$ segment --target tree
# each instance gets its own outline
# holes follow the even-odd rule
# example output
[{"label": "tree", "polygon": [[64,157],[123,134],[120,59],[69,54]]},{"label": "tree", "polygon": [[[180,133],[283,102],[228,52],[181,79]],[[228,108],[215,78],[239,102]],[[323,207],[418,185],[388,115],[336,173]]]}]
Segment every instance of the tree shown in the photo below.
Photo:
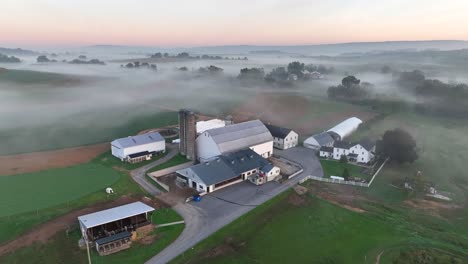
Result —
[{"label": "tree", "polygon": [[348,168],[344,168],[342,175],[343,178],[347,181],[349,179],[350,175]]},{"label": "tree", "polygon": [[401,129],[397,129],[391,130],[386,131],[382,139],[379,143],[379,150],[381,155],[399,163],[411,163],[418,159],[418,155],[416,149],[416,142],[412,136],[407,132]]},{"label": "tree", "polygon": [[77,58],[82,59],[84,60],[88,58],[84,55],[79,55],[80,56]]},{"label": "tree", "polygon": [[388,65],[384,65],[381,69],[381,73],[384,74],[388,74],[392,72],[391,66],[390,68]]},{"label": "tree", "polygon": [[182,58],[189,58],[190,57],[189,53],[185,52],[182,52],[176,55],[178,56],[175,57]]},{"label": "tree", "polygon": [[37,62],[40,63],[46,62],[50,62],[50,60],[46,57],[48,56],[42,55],[41,55],[37,57]]},{"label": "tree", "polygon": [[185,66],[181,66],[183,67],[178,68],[178,70],[183,71],[188,71],[188,68]]},{"label": "tree", "polygon": [[157,53],[151,55],[151,58],[162,58],[162,56],[163,56],[161,52],[157,52]]},{"label": "tree", "polygon": [[18,58],[14,56],[8,56],[0,53],[0,62],[3,63],[18,63],[22,61]]},{"label": "tree", "polygon": [[265,75],[263,68],[244,68],[240,70],[240,73],[238,77],[239,79],[250,80],[263,80]]},{"label": "tree", "polygon": [[265,80],[271,82],[282,82],[287,81],[289,73],[288,75],[288,73],[284,67],[277,67],[279,68],[274,68],[271,72],[266,75]]},{"label": "tree", "polygon": [[305,68],[305,64],[297,61],[296,61],[288,64],[287,68],[287,72],[290,74],[295,74],[299,77],[297,78],[302,78],[303,76],[303,72]]},{"label": "tree", "polygon": [[342,79],[342,85],[347,88],[352,88],[350,87],[356,86],[360,84],[360,80],[355,77],[356,76],[348,76]]},{"label": "tree", "polygon": [[347,163],[348,161],[347,157],[345,156],[347,155],[341,155],[340,158],[340,163]]}]

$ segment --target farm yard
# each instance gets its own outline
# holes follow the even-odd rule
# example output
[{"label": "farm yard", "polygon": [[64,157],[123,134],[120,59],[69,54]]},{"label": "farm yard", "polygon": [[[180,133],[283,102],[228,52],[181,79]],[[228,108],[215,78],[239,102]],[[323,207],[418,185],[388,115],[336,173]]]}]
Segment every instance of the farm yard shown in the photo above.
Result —
[{"label": "farm yard", "polygon": [[349,175],[351,177],[358,177],[366,180],[369,181],[371,177],[371,175],[364,172],[368,169],[363,167],[356,165],[348,163],[342,163],[338,161],[330,160],[322,160],[324,159],[320,160],[320,161],[324,174],[325,177],[336,176],[342,177],[343,173],[345,169],[348,169]]}]

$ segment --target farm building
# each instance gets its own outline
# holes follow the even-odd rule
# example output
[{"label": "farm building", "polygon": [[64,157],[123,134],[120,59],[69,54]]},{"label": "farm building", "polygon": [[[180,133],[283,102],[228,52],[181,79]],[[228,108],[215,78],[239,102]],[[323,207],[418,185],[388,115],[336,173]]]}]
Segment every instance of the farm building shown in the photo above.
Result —
[{"label": "farm building", "polygon": [[270,132],[274,139],[273,144],[273,146],[279,149],[288,149],[297,146],[298,142],[298,134],[292,130],[291,129],[279,127],[271,125],[266,125],[267,128]]},{"label": "farm building", "polygon": [[303,144],[306,147],[311,149],[318,150],[322,148],[320,147],[332,147],[334,142],[334,140],[330,135],[328,132],[323,132],[318,134],[317,134],[310,137],[305,140]]},{"label": "farm building", "polygon": [[165,140],[159,133],[155,132],[151,132],[144,134],[122,138],[117,139],[111,142],[111,149],[112,155],[120,159],[131,163],[135,163],[151,159],[154,154],[165,152]]},{"label": "farm building", "polygon": [[200,134],[206,131],[207,130],[223,127],[227,126],[226,125],[226,121],[219,119],[210,119],[212,120],[202,121],[198,121],[196,124],[196,128],[197,134]]},{"label": "farm building", "polygon": [[251,149],[245,149],[239,151],[223,155],[219,155],[210,161],[203,162],[188,168],[177,171],[181,178],[185,180],[190,187],[202,193],[206,192],[209,193],[231,185],[237,183],[256,177],[261,177],[263,180],[254,180],[254,183],[261,184],[273,179],[279,175],[280,169],[273,166],[264,158]]},{"label": "farm building", "polygon": [[361,119],[354,117],[352,117],[345,120],[327,131],[335,140],[342,140],[353,133],[353,132],[357,130],[360,124],[362,124],[362,120],[359,120]]},{"label": "farm building", "polygon": [[197,155],[200,161],[203,162],[208,161],[218,156],[244,149],[250,148],[261,156],[267,158],[271,156],[273,152],[273,138],[270,132],[262,122],[258,120],[253,120],[245,122],[231,125],[224,127],[207,130],[200,135],[196,140]]},{"label": "farm building", "polygon": [[374,160],[375,154],[375,142],[365,139],[356,143],[352,143],[344,141],[336,141],[332,147],[325,146],[320,148],[319,156],[323,158],[331,158],[336,160],[340,160],[343,155],[351,162],[364,163],[368,163]]},{"label": "farm building", "polygon": [[79,226],[84,240],[96,247],[97,252],[101,255],[107,255],[129,248],[131,245],[131,239],[134,233],[151,225],[151,215],[155,209],[141,202],[135,202],[129,204],[81,216],[78,217]]}]

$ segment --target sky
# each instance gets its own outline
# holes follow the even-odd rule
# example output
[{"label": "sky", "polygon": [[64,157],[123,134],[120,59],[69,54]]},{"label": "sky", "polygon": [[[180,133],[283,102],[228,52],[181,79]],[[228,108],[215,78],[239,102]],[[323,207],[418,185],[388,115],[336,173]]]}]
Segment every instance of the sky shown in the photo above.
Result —
[{"label": "sky", "polygon": [[0,45],[45,46],[55,45],[72,46],[102,44],[156,46],[166,47],[181,46],[236,45],[240,44],[261,45],[297,45],[354,42],[416,40],[468,40],[468,0],[328,0],[324,1],[310,0],[1,0],[0,31]]}]

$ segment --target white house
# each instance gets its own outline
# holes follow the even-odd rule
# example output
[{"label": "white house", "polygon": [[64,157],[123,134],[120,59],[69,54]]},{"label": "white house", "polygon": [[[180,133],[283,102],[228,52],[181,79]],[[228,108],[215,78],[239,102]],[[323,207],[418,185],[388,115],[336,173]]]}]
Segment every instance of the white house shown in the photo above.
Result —
[{"label": "white house", "polygon": [[322,146],[320,149],[319,156],[323,158],[331,158],[333,157],[333,153],[334,149],[333,147],[326,146]]},{"label": "white house", "polygon": [[347,157],[350,152],[350,148],[354,145],[350,143],[345,141],[337,141],[334,143],[333,150],[333,159],[338,160],[340,160],[341,156],[343,156],[343,155]]},{"label": "white house", "polygon": [[[203,162],[185,169],[178,170],[179,177],[185,180],[190,187],[195,189],[199,192],[204,193],[209,193],[234,184],[247,180],[249,180],[257,184],[261,184],[273,179],[280,173],[279,168],[273,166],[265,159],[251,149],[245,149],[238,151],[223,155],[219,155],[210,161]],[[259,176],[262,180],[260,181],[251,179],[258,179]]]},{"label": "white house", "polygon": [[336,140],[342,140],[353,133],[354,131],[358,129],[358,128],[362,122],[363,121],[358,118],[354,117],[347,119],[330,129],[328,131],[332,137]]},{"label": "white house", "polygon": [[112,155],[122,160],[127,162],[134,163],[139,162],[145,160],[149,160],[153,155],[158,153],[165,152],[165,139],[157,132],[151,132],[135,136],[131,136],[124,138],[120,138],[115,140],[111,142],[111,151]]},{"label": "white house", "polygon": [[305,148],[306,147],[311,149],[318,150],[322,148],[320,147],[332,147],[334,142],[334,140],[330,135],[328,132],[324,132],[317,134],[310,137],[305,140],[303,144]]},{"label": "white house", "polygon": [[273,138],[270,132],[262,122],[258,120],[254,120],[231,125],[224,127],[207,130],[197,137],[196,142],[197,156],[201,162],[208,161],[220,155],[238,151],[239,150],[250,148],[264,158],[270,157],[273,153]]},{"label": "white house", "polygon": [[298,143],[298,134],[292,130],[290,129],[275,126],[271,125],[266,125],[267,128],[270,132],[274,139],[273,146],[279,149],[288,149],[294,147],[296,147]]},{"label": "white house", "polygon": [[372,161],[374,159],[375,155],[374,156],[375,150],[375,143],[371,141],[367,140],[363,140],[359,142],[354,144],[349,150],[349,155],[353,156],[348,158],[349,160],[354,159],[352,161],[360,163],[368,163]]}]

